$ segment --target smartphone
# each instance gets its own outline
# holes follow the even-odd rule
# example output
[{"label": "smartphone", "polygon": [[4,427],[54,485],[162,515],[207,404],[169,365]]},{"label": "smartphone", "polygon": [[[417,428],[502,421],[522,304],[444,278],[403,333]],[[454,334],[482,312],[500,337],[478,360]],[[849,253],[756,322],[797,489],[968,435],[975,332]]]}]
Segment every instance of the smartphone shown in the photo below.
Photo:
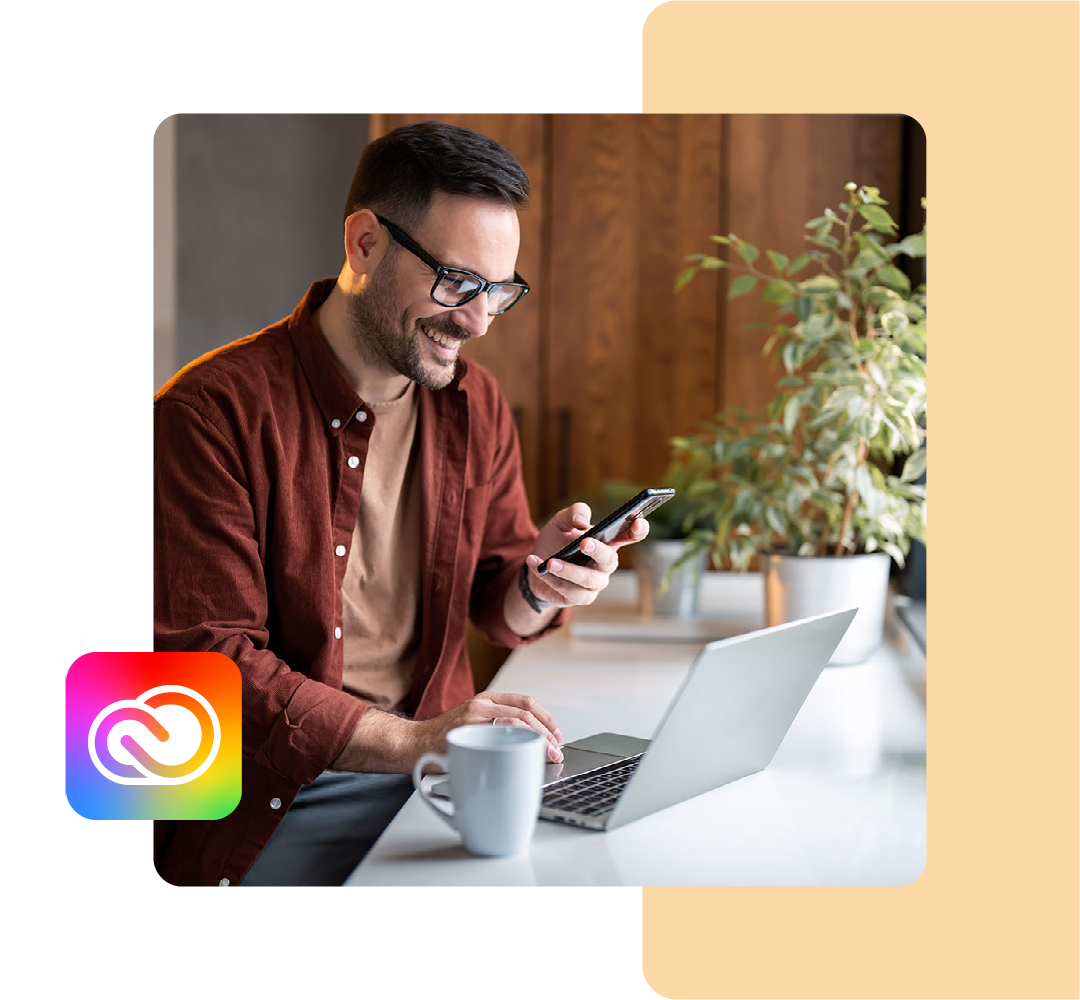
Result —
[{"label": "smartphone", "polygon": [[540,575],[547,574],[550,560],[560,560],[578,565],[588,565],[592,560],[580,550],[580,543],[587,538],[596,538],[605,543],[609,543],[619,536],[636,518],[645,517],[676,494],[676,490],[672,488],[646,488],[562,549],[542,562],[535,571]]}]

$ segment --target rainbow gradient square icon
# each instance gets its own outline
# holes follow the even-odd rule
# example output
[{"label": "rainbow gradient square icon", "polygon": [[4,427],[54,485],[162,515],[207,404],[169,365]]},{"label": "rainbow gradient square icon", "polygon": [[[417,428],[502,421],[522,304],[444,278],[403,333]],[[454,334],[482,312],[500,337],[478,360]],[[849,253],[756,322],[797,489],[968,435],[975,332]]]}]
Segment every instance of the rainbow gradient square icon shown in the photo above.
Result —
[{"label": "rainbow gradient square icon", "polygon": [[133,820],[160,819],[220,819],[235,810],[241,795],[241,678],[236,664],[223,654],[207,652],[98,652],[81,655],[69,668],[66,680],[66,796],[73,809],[88,819]]}]

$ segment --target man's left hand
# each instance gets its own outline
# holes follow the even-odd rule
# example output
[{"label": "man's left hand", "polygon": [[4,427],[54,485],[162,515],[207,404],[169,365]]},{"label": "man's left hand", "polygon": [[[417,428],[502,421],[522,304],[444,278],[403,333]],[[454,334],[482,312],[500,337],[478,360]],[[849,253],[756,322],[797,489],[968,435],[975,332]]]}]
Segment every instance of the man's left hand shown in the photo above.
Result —
[{"label": "man's left hand", "polygon": [[648,535],[649,525],[645,519],[638,518],[611,543],[606,544],[594,538],[585,539],[581,544],[581,551],[590,558],[590,564],[583,566],[560,560],[549,561],[547,573],[543,576],[536,574],[536,567],[549,555],[559,551],[591,527],[591,512],[588,504],[577,502],[557,513],[540,531],[535,548],[543,557],[533,554],[527,556],[528,580],[532,591],[538,599],[559,607],[590,605],[608,585],[611,573],[618,567],[618,550],[625,545],[640,541]]}]

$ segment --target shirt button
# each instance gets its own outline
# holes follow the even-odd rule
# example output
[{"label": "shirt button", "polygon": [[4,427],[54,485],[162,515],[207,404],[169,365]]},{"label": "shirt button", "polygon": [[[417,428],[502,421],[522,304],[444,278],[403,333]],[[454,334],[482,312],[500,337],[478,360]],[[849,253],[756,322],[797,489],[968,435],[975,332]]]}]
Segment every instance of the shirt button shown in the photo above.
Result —
[{"label": "shirt button", "polygon": [[331,422],[331,427],[335,429],[339,428],[341,425],[340,419],[334,418]]},{"label": "shirt button", "polygon": [[359,464],[360,459],[356,456],[350,456],[347,463],[349,467],[355,469]]},{"label": "shirt button", "polygon": [[342,631],[340,627],[335,627],[335,631],[334,633],[336,639],[340,639],[342,635]]},{"label": "shirt button", "polygon": [[230,880],[227,878],[222,878],[218,884],[223,887],[230,885]]},{"label": "shirt button", "polygon": [[368,419],[368,415],[365,410],[361,409],[355,414],[355,419],[362,423]]},{"label": "shirt button", "polygon": [[276,810],[280,809],[281,805],[281,801],[279,797],[275,797],[271,799],[269,804],[271,809]]},{"label": "shirt button", "polygon": [[335,549],[335,554],[340,557],[345,555],[346,549],[344,545],[338,545]]}]

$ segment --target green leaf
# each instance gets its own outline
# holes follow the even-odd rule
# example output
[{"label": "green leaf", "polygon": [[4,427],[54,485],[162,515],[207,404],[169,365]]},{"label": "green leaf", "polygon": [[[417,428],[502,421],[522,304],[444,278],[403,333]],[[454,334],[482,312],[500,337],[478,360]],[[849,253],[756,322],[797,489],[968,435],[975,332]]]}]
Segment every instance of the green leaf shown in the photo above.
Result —
[{"label": "green leaf", "polygon": [[801,408],[801,398],[797,395],[793,395],[787,402],[784,409],[783,422],[784,427],[787,433],[791,434],[796,426]]},{"label": "green leaf", "polygon": [[894,266],[889,266],[881,267],[876,274],[876,280],[882,284],[900,293],[906,294],[910,293],[910,281],[904,273]]},{"label": "green leaf", "polygon": [[772,507],[765,508],[765,520],[774,533],[781,535],[785,534],[785,528],[783,520],[778,512]]},{"label": "green leaf", "polygon": [[801,288],[805,291],[813,294],[830,293],[836,291],[840,286],[838,281],[830,275],[822,273],[811,277],[799,283]]},{"label": "green leaf", "polygon": [[737,245],[737,253],[749,264],[753,264],[759,255],[758,249],[754,246],[743,241],[739,241]]},{"label": "green leaf", "polygon": [[801,254],[792,261],[787,271],[788,275],[793,275],[797,273],[807,266],[810,261],[810,255],[806,253]]},{"label": "green leaf", "polygon": [[805,384],[805,378],[795,375],[788,375],[780,378],[777,383],[778,387],[782,388],[803,387]]},{"label": "green leaf", "polygon": [[762,294],[762,301],[768,303],[774,303],[778,304],[790,301],[794,297],[794,293],[787,282],[780,280],[770,280],[766,285]]},{"label": "green leaf", "polygon": [[757,278],[752,275],[740,275],[734,279],[729,287],[728,294],[728,299],[732,299],[746,294],[753,290],[757,283]]},{"label": "green leaf", "polygon": [[890,244],[889,249],[894,250],[898,253],[903,253],[914,258],[926,256],[926,235],[924,231],[920,233],[911,235],[894,244]]},{"label": "green leaf", "polygon": [[699,269],[695,266],[691,266],[681,271],[677,276],[674,287],[674,292],[678,293],[693,279]]},{"label": "green leaf", "polygon": [[903,299],[893,290],[877,284],[868,288],[863,294],[864,301],[872,305],[894,308],[903,308]]},{"label": "green leaf", "polygon": [[905,564],[905,559],[903,554],[896,544],[885,540],[881,545],[881,548],[890,555],[899,567],[903,568]]},{"label": "green leaf", "polygon": [[905,313],[896,310],[892,310],[883,314],[879,319],[883,328],[889,335],[895,338],[903,336],[909,325],[908,319]]},{"label": "green leaf", "polygon": [[795,357],[797,348],[797,344],[794,340],[790,340],[785,345],[783,349],[782,359],[786,370],[791,373],[795,370],[796,364]]},{"label": "green leaf", "polygon": [[908,456],[901,474],[901,480],[908,482],[913,482],[919,479],[926,469],[927,453],[925,448],[922,448]]},{"label": "green leaf", "polygon": [[875,231],[890,233],[898,227],[886,210],[875,204],[865,204],[858,209],[859,213],[870,225]]},{"label": "green leaf", "polygon": [[766,252],[777,272],[781,273],[785,273],[789,265],[789,258],[785,255],[768,249]]},{"label": "green leaf", "polygon": [[726,245],[730,245],[731,241],[729,238],[723,236],[717,235],[710,235],[709,238],[712,241],[722,244]]},{"label": "green leaf", "polygon": [[800,295],[795,301],[795,311],[798,318],[801,322],[805,322],[809,318],[813,311],[813,300],[807,295]]}]

